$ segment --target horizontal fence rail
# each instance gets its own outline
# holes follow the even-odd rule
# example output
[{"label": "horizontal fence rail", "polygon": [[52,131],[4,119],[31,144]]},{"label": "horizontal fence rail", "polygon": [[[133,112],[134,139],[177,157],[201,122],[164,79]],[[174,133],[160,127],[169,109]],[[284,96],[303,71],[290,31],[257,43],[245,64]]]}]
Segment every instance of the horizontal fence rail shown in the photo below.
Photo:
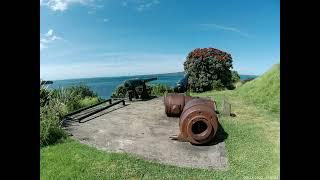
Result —
[{"label": "horizontal fence rail", "polygon": [[105,100],[99,103],[86,107],[82,108],[67,114],[67,115],[64,116],[67,117],[75,114],[87,109],[97,106],[106,102],[109,102],[109,104],[112,104],[112,99],[109,99]]},{"label": "horizontal fence rail", "polygon": [[76,121],[77,119],[80,123],[81,120],[86,118],[92,115],[102,111],[111,107],[118,104],[123,103],[121,104],[125,105],[125,100],[123,99],[124,100],[120,100],[110,104],[105,107],[103,107],[103,108],[92,111],[90,113],[84,114],[86,115],[79,117],[81,118],[76,118]]}]

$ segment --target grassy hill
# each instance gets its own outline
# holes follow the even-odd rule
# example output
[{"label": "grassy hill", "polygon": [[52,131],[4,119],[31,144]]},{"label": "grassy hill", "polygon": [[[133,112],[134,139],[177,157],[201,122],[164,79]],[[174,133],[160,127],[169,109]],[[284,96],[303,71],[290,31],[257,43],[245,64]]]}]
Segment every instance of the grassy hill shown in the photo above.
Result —
[{"label": "grassy hill", "polygon": [[272,112],[279,113],[280,107],[280,102],[279,104],[280,98],[280,64],[274,64],[273,67],[261,76],[253,80],[248,82],[241,86],[236,90],[235,94],[241,96],[256,105],[260,106],[260,107]]}]

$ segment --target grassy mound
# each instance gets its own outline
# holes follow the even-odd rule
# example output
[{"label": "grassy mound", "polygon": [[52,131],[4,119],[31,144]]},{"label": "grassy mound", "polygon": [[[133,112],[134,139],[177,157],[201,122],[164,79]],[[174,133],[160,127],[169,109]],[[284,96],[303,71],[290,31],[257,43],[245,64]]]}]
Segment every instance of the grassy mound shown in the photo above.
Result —
[{"label": "grassy mound", "polygon": [[272,112],[278,113],[280,109],[280,102],[279,104],[280,98],[280,64],[275,64],[272,68],[265,73],[259,77],[251,81],[246,83],[238,88],[235,93],[236,95],[241,96],[256,105],[262,107],[262,108]]}]

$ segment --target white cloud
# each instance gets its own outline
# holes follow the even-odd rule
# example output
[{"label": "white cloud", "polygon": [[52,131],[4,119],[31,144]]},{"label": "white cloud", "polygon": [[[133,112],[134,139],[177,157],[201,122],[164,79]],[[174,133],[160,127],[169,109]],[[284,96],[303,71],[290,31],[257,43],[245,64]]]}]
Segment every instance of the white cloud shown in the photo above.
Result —
[{"label": "white cloud", "polygon": [[52,36],[53,32],[53,30],[51,29],[44,35],[47,37]]},{"label": "white cloud", "polygon": [[40,43],[45,44],[45,43],[49,43],[49,40],[44,38],[41,38],[40,41]]},{"label": "white cloud", "polygon": [[93,0],[40,0],[40,5],[42,6],[46,6],[50,8],[51,10],[56,11],[64,11],[68,9],[70,5],[74,4],[89,5],[91,5],[89,4],[95,1]]},{"label": "white cloud", "polygon": [[51,37],[51,41],[57,40],[61,40],[62,38],[54,35]]},{"label": "white cloud", "polygon": [[42,50],[48,47],[45,45],[43,44],[45,43],[40,42],[40,50]]},{"label": "white cloud", "polygon": [[161,3],[157,0],[150,0],[148,1],[143,1],[140,3],[139,4],[137,8],[138,11],[142,11],[151,7],[155,5]]},{"label": "white cloud", "polygon": [[107,53],[98,54],[95,61],[84,62],[80,62],[76,63],[76,60],[73,60],[71,64],[41,64],[40,71],[41,77],[45,79],[67,79],[74,78],[97,77],[120,76],[129,74],[132,75],[154,74],[161,73],[176,72],[183,71],[183,63],[185,59],[185,55],[179,54],[140,53],[133,53],[111,52],[105,52]]},{"label": "white cloud", "polygon": [[241,31],[237,28],[227,26],[215,24],[199,24],[202,26],[208,28],[212,28],[221,30],[234,32],[239,34],[240,35],[245,37],[249,37],[249,34],[245,33]]},{"label": "white cloud", "polygon": [[46,48],[48,48],[48,44],[52,43],[54,41],[58,40],[62,40],[64,39],[60,37],[55,35],[54,34],[52,29],[49,29],[48,32],[43,35],[40,34],[40,50],[42,50]]},{"label": "white cloud", "polygon": [[158,0],[126,0],[121,3],[122,5],[122,6],[126,7],[130,5],[130,4],[138,11],[143,11],[149,9],[154,6],[160,3],[160,1]]}]

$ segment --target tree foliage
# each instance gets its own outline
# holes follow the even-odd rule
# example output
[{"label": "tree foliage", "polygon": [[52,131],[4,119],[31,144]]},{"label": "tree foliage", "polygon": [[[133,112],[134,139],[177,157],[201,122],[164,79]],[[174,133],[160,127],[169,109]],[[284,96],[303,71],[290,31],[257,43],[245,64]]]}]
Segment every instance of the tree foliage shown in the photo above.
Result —
[{"label": "tree foliage", "polygon": [[233,68],[232,63],[232,58],[230,54],[214,48],[198,48],[189,53],[184,64],[184,68],[185,72],[189,75],[188,81],[190,89],[195,92],[202,92],[214,89],[224,88],[233,89],[232,78],[232,73],[231,69]]}]

